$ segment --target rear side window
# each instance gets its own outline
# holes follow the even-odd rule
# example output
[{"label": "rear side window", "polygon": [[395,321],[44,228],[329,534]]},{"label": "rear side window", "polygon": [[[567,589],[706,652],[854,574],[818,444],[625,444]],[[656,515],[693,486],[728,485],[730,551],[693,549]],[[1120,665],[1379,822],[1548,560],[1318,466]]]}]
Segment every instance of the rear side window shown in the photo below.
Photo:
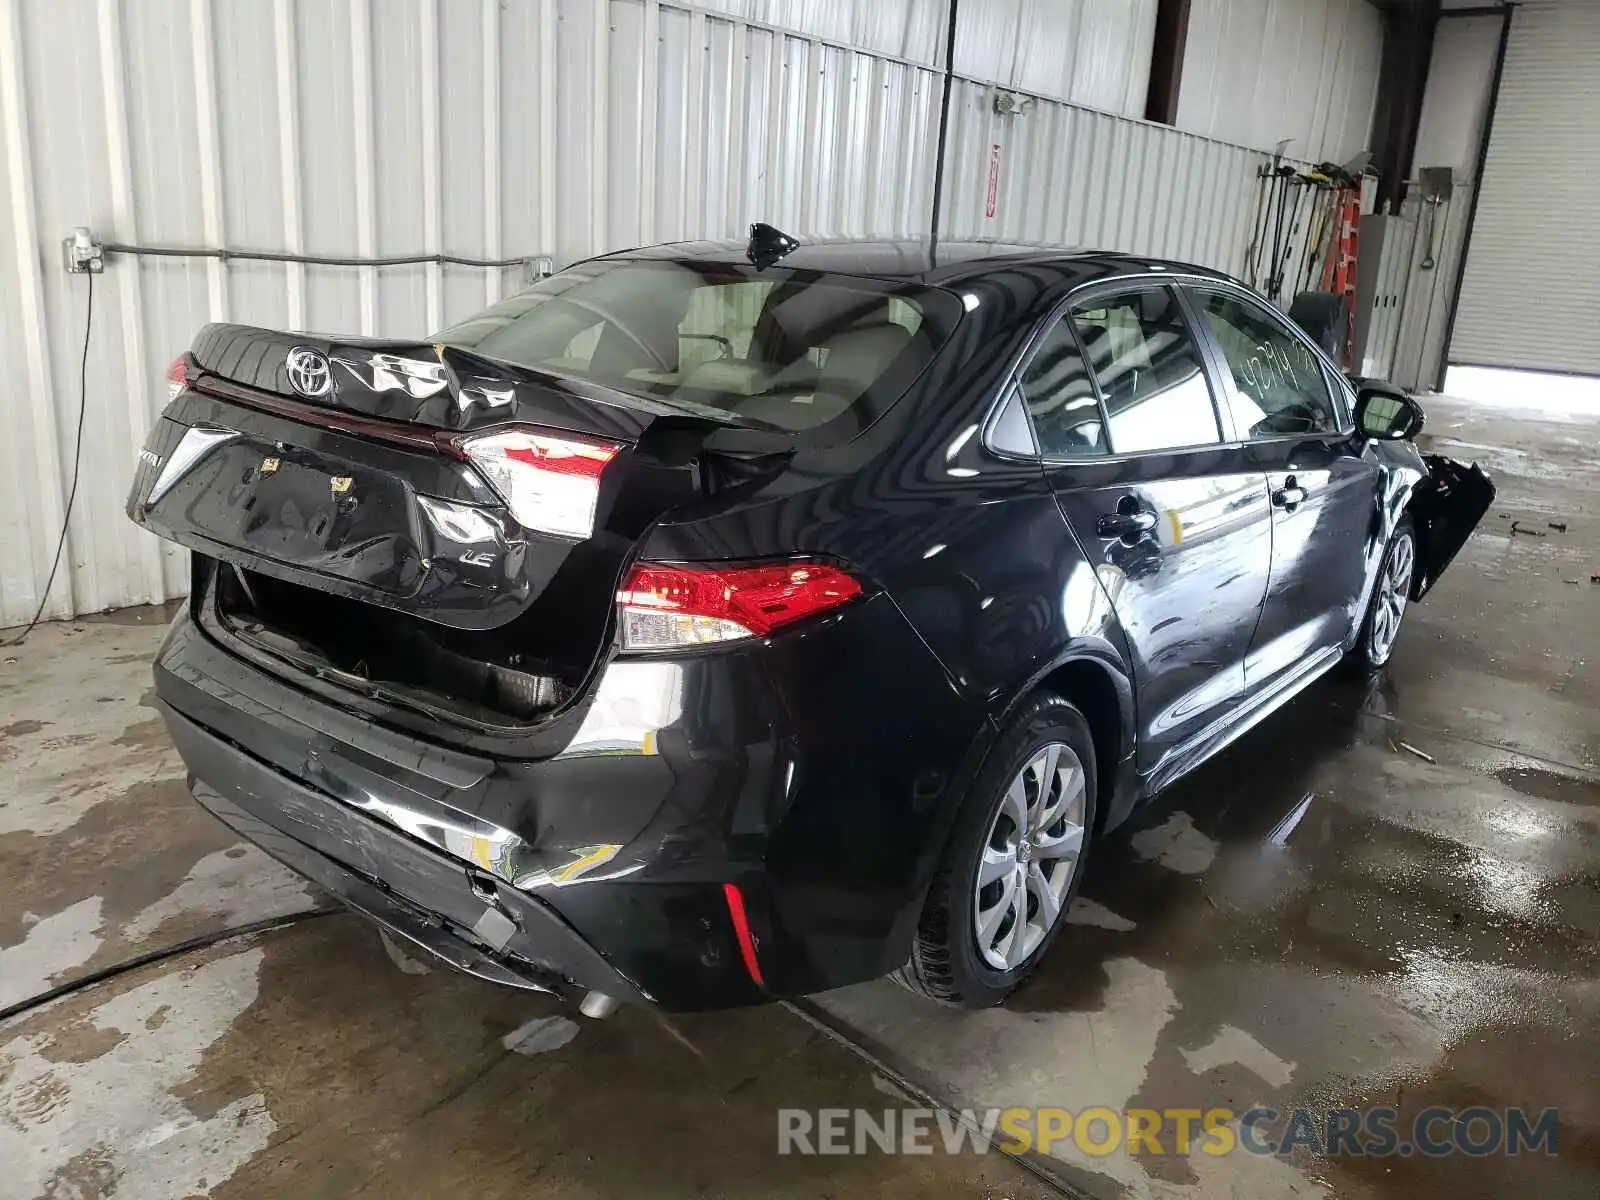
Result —
[{"label": "rear side window", "polygon": [[1110,449],[1120,454],[1201,446],[1219,443],[1221,433],[1197,348],[1171,289],[1158,288],[1099,298],[1073,309],[1070,318],[1082,344],[1108,418]]},{"label": "rear side window", "polygon": [[1107,453],[1107,441],[1101,412],[1092,381],[1068,322],[1064,317],[1049,330],[1019,383],[1041,451],[1046,457],[1074,457]]},{"label": "rear side window", "polygon": [[693,261],[607,259],[575,267],[436,335],[434,339],[513,363],[694,409],[708,409],[791,431],[813,429],[853,411],[863,425],[901,395],[949,337],[963,312],[960,300],[943,291],[806,271]]}]

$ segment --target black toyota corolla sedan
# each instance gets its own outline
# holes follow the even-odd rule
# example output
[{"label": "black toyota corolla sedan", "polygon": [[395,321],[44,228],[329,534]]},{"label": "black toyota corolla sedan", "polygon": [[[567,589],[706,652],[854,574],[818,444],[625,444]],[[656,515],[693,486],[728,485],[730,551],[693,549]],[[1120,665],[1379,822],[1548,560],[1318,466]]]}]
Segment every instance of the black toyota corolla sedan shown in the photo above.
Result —
[{"label": "black toyota corolla sedan", "polygon": [[1210,270],[1125,255],[979,243],[796,242],[759,225],[748,244],[676,243],[584,261],[420,343],[207,326],[170,372],[171,403],[141,456],[128,510],[139,524],[193,551],[192,594],[155,660],[156,694],[199,803],[249,840],[392,932],[479,977],[570,996],[595,1016],[628,999],[684,1010],[748,1004],[892,974],[932,999],[973,1007],[999,1003],[1048,952],[1097,838],[1333,667],[1379,668],[1391,657],[1407,603],[1425,595],[1488,506],[1494,489],[1478,470],[1416,451],[1421,412],[1405,395],[1344,377],[1311,340],[1239,283]]}]

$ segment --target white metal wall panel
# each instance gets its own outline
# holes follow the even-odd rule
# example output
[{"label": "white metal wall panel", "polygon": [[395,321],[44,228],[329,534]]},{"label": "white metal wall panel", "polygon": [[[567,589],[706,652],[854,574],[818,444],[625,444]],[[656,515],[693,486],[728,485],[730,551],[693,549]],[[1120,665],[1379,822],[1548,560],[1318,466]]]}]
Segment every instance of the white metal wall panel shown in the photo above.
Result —
[{"label": "white metal wall panel", "polygon": [[[858,235],[922,234],[929,223],[943,40],[944,0],[721,0],[709,7],[647,0],[0,0],[0,352],[24,385],[0,396],[0,417],[12,435],[0,443],[0,626],[31,616],[53,551],[73,455],[87,279],[61,271],[58,242],[77,224],[115,242],[283,250],[345,257],[445,252],[476,257],[552,255],[559,263],[622,246],[689,237],[737,235],[757,215],[794,231]],[[1148,69],[1148,0],[993,0],[998,17],[963,38],[1000,37],[999,71],[958,83],[953,100],[946,233],[1123,247],[1238,269],[1258,153],[1068,102],[1137,110]],[[45,611],[62,615],[178,596],[186,586],[184,557],[136,529],[121,513],[134,455],[164,401],[161,371],[207,319],[418,337],[520,285],[523,272],[434,265],[372,268],[115,256],[95,283],[82,475],[64,566]],[[1039,96],[1024,116],[994,116],[991,82]],[[994,214],[987,203],[990,162],[996,161]],[[1061,40],[1056,60],[1039,43]]]},{"label": "white metal wall panel", "polygon": [[[1032,94],[1136,116],[1144,113],[1157,0],[963,0],[958,9],[955,70],[965,77]],[[925,66],[941,66],[946,30],[946,0],[707,0],[706,8],[725,17],[761,24],[800,36]]]},{"label": "white metal wall panel", "polygon": [[1042,99],[1024,116],[996,116],[988,87],[961,81],[952,97],[950,159],[947,165],[946,232],[952,236],[988,237],[1124,250],[1174,258],[1237,272],[1243,260],[1257,168],[1266,160],[1257,152],[1189,135],[1169,127]]},{"label": "white metal wall panel", "polygon": [[1383,37],[1381,14],[1366,0],[1193,0],[1180,89],[1177,125],[1189,131],[1266,150],[1288,137],[1290,155],[1303,160],[1345,162],[1367,147],[1376,92]]},{"label": "white metal wall panel", "polygon": [[[11,386],[0,400],[10,436],[0,440],[0,473],[4,510],[0,525],[0,613],[30,614],[38,601],[60,523],[62,499],[55,391],[51,374],[42,279],[48,261],[41,252],[34,192],[33,134],[23,113],[27,87],[23,75],[24,53],[18,12],[8,4],[0,6],[0,160],[6,175],[0,193],[0,350],[22,387]],[[50,607],[56,612],[71,611],[70,572],[58,579],[50,594]]]},{"label": "white metal wall panel", "polygon": [[1430,59],[1426,87],[1413,156],[1417,166],[1451,166],[1458,179],[1469,177],[1475,166],[1502,22],[1500,13],[1450,18],[1439,21]]},{"label": "white metal wall panel", "polygon": [[959,75],[1047,98],[1081,104],[1124,115],[1142,116],[1145,108],[1156,11],[1156,0],[978,0],[958,6],[955,69]]},{"label": "white metal wall panel", "polygon": [[[1405,284],[1394,364],[1389,376],[1394,383],[1411,390],[1434,390],[1442,383],[1446,330],[1451,296],[1457,277],[1471,202],[1472,183],[1457,180],[1450,200],[1439,206],[1430,220],[1425,206],[1408,198],[1408,208],[1414,205],[1418,215],[1418,230],[1413,242],[1409,281]],[[1434,265],[1423,268],[1431,246]]]},{"label": "white metal wall panel", "polygon": [[1567,3],[1533,3],[1518,7],[1514,13],[1450,352],[1450,362],[1600,375],[1600,340],[1594,333],[1594,314],[1600,310],[1600,205],[1594,204],[1593,167],[1600,158],[1600,4],[1577,0]]},{"label": "white metal wall panel", "polygon": [[[945,0],[708,0],[702,7],[727,19],[844,45],[878,55],[899,58],[918,65],[937,66],[942,56],[946,29]],[[979,5],[993,0],[968,0]]]},{"label": "white metal wall panel", "polygon": [[[1417,213],[1418,228],[1400,318],[1394,364],[1388,378],[1409,389],[1433,389],[1442,382],[1445,332],[1471,201],[1481,124],[1486,112],[1494,59],[1502,26],[1500,13],[1441,20],[1435,37],[1414,155],[1416,167],[1443,166],[1454,170],[1453,197],[1433,211],[1421,203],[1414,188],[1406,206]],[[1430,234],[1433,266],[1422,266],[1429,259]]]},{"label": "white metal wall panel", "polygon": [[[385,100],[371,112],[373,161],[384,185],[373,188],[374,243],[378,254],[402,254],[442,248],[442,241],[430,235],[429,224],[430,207],[443,203],[437,189],[438,170],[428,170],[431,157],[423,155],[425,125],[440,120],[437,88],[422,85],[424,49],[416,20],[385,20],[372,26],[372,94]],[[416,265],[386,269],[376,294],[376,330],[429,328],[430,266]],[[460,271],[466,282],[482,284],[482,272]],[[451,195],[440,214],[440,222],[458,201]],[[424,6],[408,0],[405,6],[416,13]],[[260,238],[250,238],[249,245],[273,244]],[[443,287],[442,272],[433,287]]]},{"label": "white metal wall panel", "polygon": [[[24,75],[20,84],[47,99],[45,111],[24,107],[32,151],[30,202],[39,240],[52,248],[60,239],[52,214],[81,205],[84,195],[100,196],[101,225],[110,224],[111,209],[101,47],[95,7],[53,5],[50,19],[19,21]],[[95,515],[117,505],[118,481],[95,468],[95,459],[86,453],[63,570],[74,604],[81,607],[87,598],[108,594],[114,604],[145,589],[144,550]],[[55,461],[62,488],[51,507],[57,515],[65,495],[76,430],[86,290],[56,268],[57,255],[42,253],[37,245],[27,248],[40,272],[44,313],[41,350],[48,369],[54,405]],[[88,407],[84,439],[126,445],[145,430],[114,383],[126,368],[127,311],[112,280],[102,279],[95,298],[96,344],[115,348],[115,354],[90,354],[87,366]],[[93,72],[94,87],[76,90],[63,89],[57,70],[38,72],[38,64],[58,64],[72,59]],[[54,529],[37,531],[49,542],[41,564],[46,567],[55,543]]]}]

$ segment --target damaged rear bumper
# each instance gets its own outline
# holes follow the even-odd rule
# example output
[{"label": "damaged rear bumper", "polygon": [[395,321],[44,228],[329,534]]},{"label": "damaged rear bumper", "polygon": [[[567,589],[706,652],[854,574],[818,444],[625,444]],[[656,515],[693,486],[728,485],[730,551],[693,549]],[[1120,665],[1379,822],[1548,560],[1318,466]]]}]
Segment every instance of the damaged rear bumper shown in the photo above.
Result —
[{"label": "damaged rear bumper", "polygon": [[649,1001],[650,997],[612,965],[550,907],[485,873],[471,874],[386,825],[297,783],[197,724],[162,701],[157,704],[188,770],[194,799],[241,836],[393,934],[459,970],[494,983],[576,999],[593,990],[624,1001]]},{"label": "damaged rear bumper", "polygon": [[[175,621],[154,663],[155,692],[198,801],[241,835],[400,937],[486,979],[576,997],[589,990],[682,1013],[749,1005],[877,978],[904,962],[946,819],[978,760],[970,710],[893,605],[874,599],[798,638],[720,654],[611,663],[587,707],[546,732],[537,757],[496,750],[480,738],[428,739],[368,712],[334,702],[318,682],[269,671],[214,622],[204,586]],[[912,703],[884,708],[868,695],[840,694],[833,662],[894,661]],[[886,829],[910,839],[915,855],[876,854]],[[729,893],[741,894],[743,929]]]}]

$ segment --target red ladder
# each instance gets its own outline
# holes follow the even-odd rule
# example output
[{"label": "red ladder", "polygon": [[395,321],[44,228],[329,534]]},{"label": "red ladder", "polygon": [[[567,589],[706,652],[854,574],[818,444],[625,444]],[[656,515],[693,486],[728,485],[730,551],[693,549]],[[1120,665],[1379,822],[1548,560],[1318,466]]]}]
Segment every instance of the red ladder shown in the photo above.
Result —
[{"label": "red ladder", "polygon": [[1342,187],[1337,198],[1337,239],[1334,253],[1328,255],[1323,268],[1322,291],[1340,293],[1345,299],[1346,324],[1342,358],[1346,368],[1353,368],[1354,319],[1356,299],[1356,273],[1359,245],[1360,193],[1358,188]]}]

